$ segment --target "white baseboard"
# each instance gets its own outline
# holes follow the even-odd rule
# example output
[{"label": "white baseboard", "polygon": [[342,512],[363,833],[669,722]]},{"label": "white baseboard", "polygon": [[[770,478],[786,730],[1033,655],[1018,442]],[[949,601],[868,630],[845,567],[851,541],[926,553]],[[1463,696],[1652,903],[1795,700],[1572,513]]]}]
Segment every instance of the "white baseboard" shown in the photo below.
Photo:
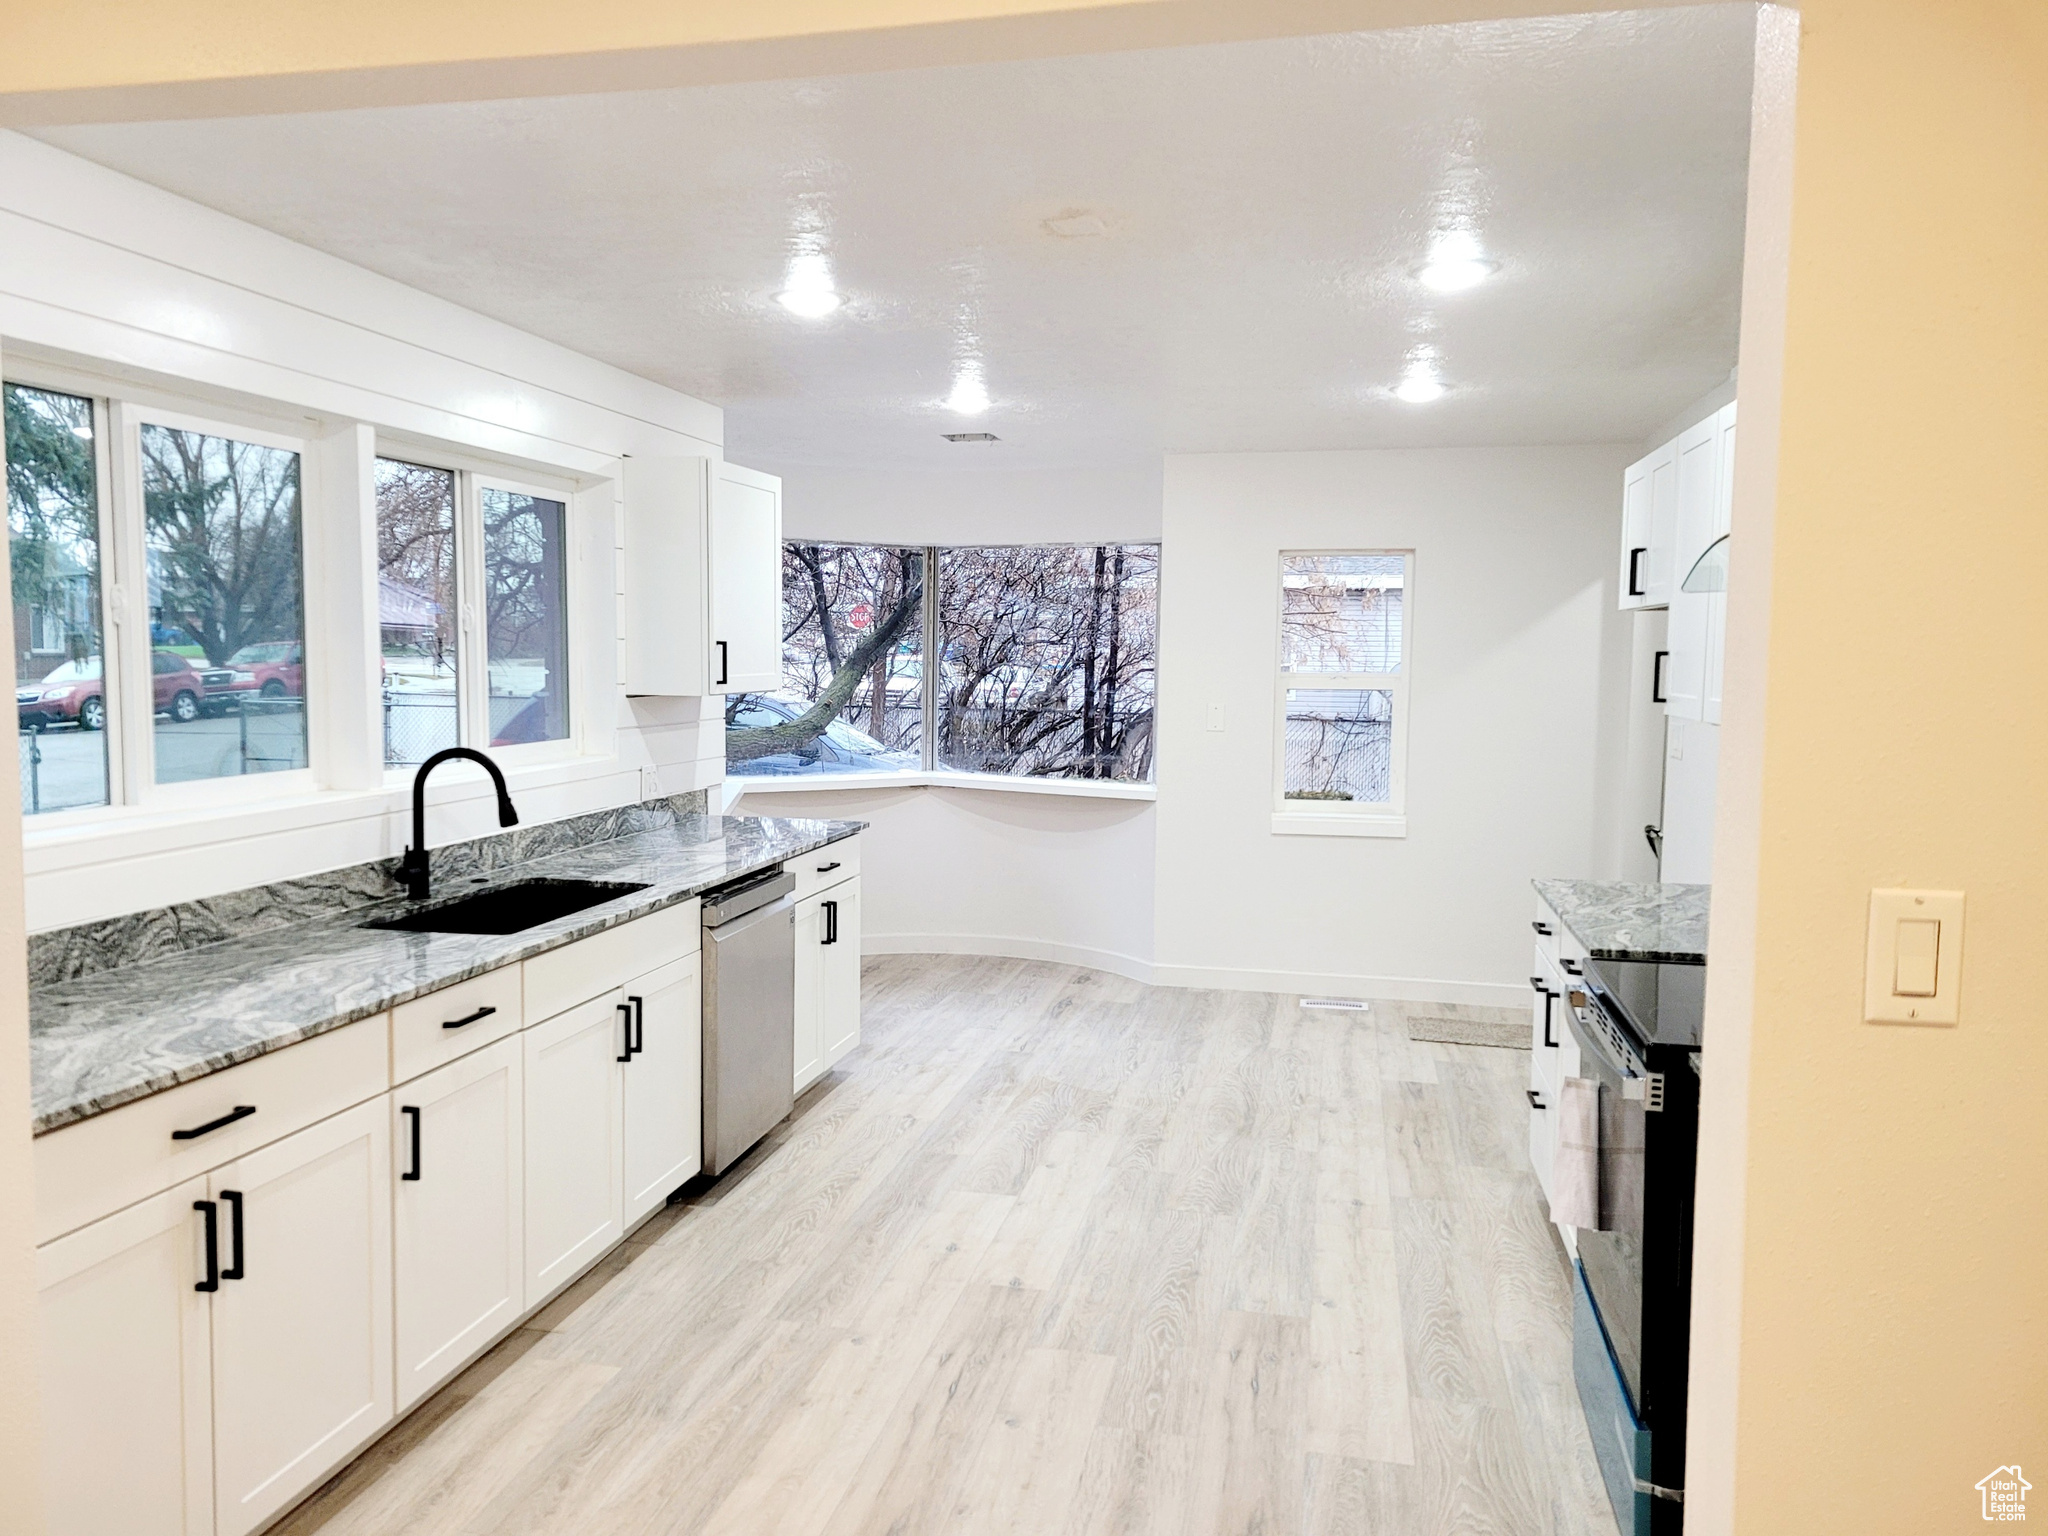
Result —
[{"label": "white baseboard", "polygon": [[1151,985],[1498,1007],[1520,1007],[1527,995],[1525,986],[1417,978],[1161,965],[1139,957],[1095,948],[1014,937],[949,934],[874,934],[863,934],[863,953],[977,955],[1060,963],[1105,971]]}]

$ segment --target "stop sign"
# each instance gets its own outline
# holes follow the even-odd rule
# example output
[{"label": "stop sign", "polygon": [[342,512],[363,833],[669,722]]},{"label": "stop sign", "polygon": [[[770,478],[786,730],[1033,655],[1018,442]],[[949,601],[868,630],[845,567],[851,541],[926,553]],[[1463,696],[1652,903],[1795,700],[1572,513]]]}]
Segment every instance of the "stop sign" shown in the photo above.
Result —
[{"label": "stop sign", "polygon": [[849,612],[847,621],[850,629],[861,630],[869,626],[873,617],[873,610],[869,604],[863,602],[855,605]]}]

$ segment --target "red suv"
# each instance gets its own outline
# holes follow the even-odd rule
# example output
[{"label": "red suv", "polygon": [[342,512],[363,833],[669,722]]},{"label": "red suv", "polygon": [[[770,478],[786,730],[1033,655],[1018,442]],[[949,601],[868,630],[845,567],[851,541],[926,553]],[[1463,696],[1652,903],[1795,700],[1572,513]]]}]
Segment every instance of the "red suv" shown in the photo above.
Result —
[{"label": "red suv", "polygon": [[230,689],[238,693],[255,693],[270,699],[303,696],[303,644],[296,641],[272,641],[246,645],[235,652],[225,664],[237,672]]},{"label": "red suv", "polygon": [[39,680],[17,684],[18,716],[22,729],[37,730],[53,725],[74,722],[87,731],[103,729],[106,721],[101,658],[94,656],[63,663]]}]

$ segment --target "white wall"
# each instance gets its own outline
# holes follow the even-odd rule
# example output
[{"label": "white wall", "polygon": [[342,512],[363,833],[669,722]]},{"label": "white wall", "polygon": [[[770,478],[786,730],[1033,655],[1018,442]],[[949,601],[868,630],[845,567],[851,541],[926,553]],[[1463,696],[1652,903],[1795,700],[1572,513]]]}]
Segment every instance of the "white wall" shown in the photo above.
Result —
[{"label": "white wall", "polygon": [[810,793],[781,792],[742,796],[739,814],[851,818],[872,824],[862,840],[864,952],[991,954],[1085,965],[1149,981],[1152,972],[1155,805],[1147,801],[1084,798],[1006,790],[902,787]]},{"label": "white wall", "polygon": [[[592,705],[582,757],[511,775],[523,817],[533,822],[708,785],[721,776],[722,731],[700,726],[699,700],[626,700],[616,684],[620,572],[612,489],[620,454],[719,454],[724,426],[718,409],[18,135],[0,133],[0,342],[9,372],[58,365],[231,408],[285,407],[310,437],[332,439],[360,421],[384,435],[544,471],[575,485],[588,580],[573,642]],[[402,785],[327,790],[266,801],[260,781],[250,781],[250,803],[201,816],[112,812],[88,826],[36,826],[26,837],[28,923],[37,930],[394,854],[407,842]],[[482,780],[447,785],[431,833],[436,844],[494,827]],[[316,473],[306,488],[309,545],[326,516]]]},{"label": "white wall", "polygon": [[780,465],[765,455],[758,467],[782,475],[786,532],[789,537],[831,541],[918,544],[1040,542],[1155,542],[1160,536],[1161,480],[1158,459],[1118,469],[1005,469],[999,460],[1000,445],[960,445],[963,460],[985,455],[980,464],[954,471],[830,469],[801,465]]},{"label": "white wall", "polygon": [[[1594,876],[1609,853],[1595,810],[1602,787],[1619,782],[1631,640],[1614,592],[1620,471],[1639,454],[1632,444],[1565,448],[1425,450],[1169,457],[1165,464],[1156,953],[1160,981],[1510,1004],[1526,994],[1532,876]],[[1406,838],[1286,837],[1272,832],[1279,553],[1284,549],[1414,549]],[[1224,730],[1206,729],[1210,703],[1222,705]]]}]

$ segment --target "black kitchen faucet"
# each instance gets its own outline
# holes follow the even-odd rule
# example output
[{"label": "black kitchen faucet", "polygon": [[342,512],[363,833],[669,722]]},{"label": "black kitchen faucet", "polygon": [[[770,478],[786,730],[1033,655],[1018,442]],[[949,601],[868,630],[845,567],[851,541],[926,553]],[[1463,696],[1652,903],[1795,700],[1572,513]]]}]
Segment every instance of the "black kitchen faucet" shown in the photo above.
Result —
[{"label": "black kitchen faucet", "polygon": [[497,795],[499,820],[502,827],[517,825],[518,821],[503,774],[495,763],[481,751],[465,747],[454,747],[435,752],[422,763],[416,773],[412,793],[412,844],[406,849],[400,868],[400,875],[412,900],[425,900],[430,894],[430,871],[426,844],[424,791],[428,775],[440,764],[451,759],[466,758],[481,763],[493,781]]}]

